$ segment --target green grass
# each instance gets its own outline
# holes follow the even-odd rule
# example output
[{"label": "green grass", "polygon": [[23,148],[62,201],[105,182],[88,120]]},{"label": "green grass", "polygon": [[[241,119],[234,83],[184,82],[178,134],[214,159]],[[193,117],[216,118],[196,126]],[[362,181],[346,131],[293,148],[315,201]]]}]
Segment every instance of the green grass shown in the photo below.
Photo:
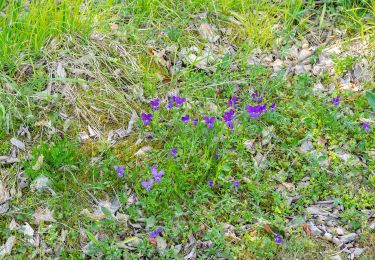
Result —
[{"label": "green grass", "polygon": [[[3,180],[9,188],[17,188],[17,176],[21,171],[32,181],[42,174],[50,179],[55,196],[48,192],[35,192],[26,187],[11,200],[12,209],[0,220],[0,246],[12,233],[18,240],[12,251],[11,257],[33,257],[48,258],[47,248],[61,248],[52,254],[62,258],[83,259],[87,257],[112,259],[165,258],[178,259],[191,252],[185,248],[193,235],[198,242],[210,241],[211,246],[204,250],[198,245],[195,249],[200,258],[292,259],[297,257],[316,258],[329,255],[338,250],[333,245],[307,236],[300,225],[290,229],[290,221],[304,218],[306,207],[318,201],[333,198],[344,210],[340,217],[341,225],[353,232],[361,228],[364,234],[359,243],[370,248],[373,237],[367,227],[367,220],[362,210],[373,210],[375,181],[373,174],[374,163],[371,152],[374,148],[374,134],[365,132],[361,125],[363,118],[373,121],[373,113],[365,95],[373,87],[371,82],[364,82],[364,90],[359,92],[343,91],[337,87],[328,96],[312,90],[318,80],[327,86],[352,69],[361,56],[334,57],[335,77],[326,74],[315,77],[304,74],[284,79],[283,70],[275,74],[270,69],[260,65],[248,65],[247,61],[255,47],[267,52],[278,47],[287,53],[291,45],[302,43],[304,37],[330,30],[333,20],[353,38],[372,36],[373,2],[330,1],[316,5],[311,1],[226,1],[173,1],[169,0],[135,1],[15,1],[0,1],[0,9],[5,14],[0,17],[0,155],[12,154],[10,138],[17,137],[27,144],[27,151],[19,154],[22,163],[2,166],[10,174]],[[174,74],[156,54],[166,49],[162,59],[173,64],[180,60],[179,50],[194,46],[201,51],[211,45],[199,36],[197,29],[202,22],[208,22],[217,29],[220,39],[215,45],[219,47],[235,46],[236,53],[219,56],[209,71],[198,69],[191,64],[178,65]],[[153,113],[151,124],[146,127],[139,118],[132,133],[114,144],[108,139],[109,132],[126,126],[133,111]],[[128,216],[130,223],[118,222],[106,209],[104,219],[96,220],[86,213],[95,211],[97,201],[111,201],[116,195],[120,202],[119,212]],[[30,223],[45,244],[39,250],[27,243],[27,238],[19,232],[8,230],[12,218],[19,224]],[[255,103],[249,94],[259,92],[267,104],[277,103],[275,112],[268,111],[259,118],[250,118],[244,106]],[[234,94],[240,98],[236,112],[234,133],[219,119],[228,108],[227,102]],[[39,207],[52,210],[56,223],[32,224],[34,213]],[[165,227],[162,236],[168,246],[163,253],[148,238],[150,232],[160,226]],[[182,106],[166,110],[168,94],[175,89],[189,100]],[[140,183],[153,177],[151,171],[152,164],[165,171],[160,182],[154,183],[149,193]],[[97,139],[79,143],[78,132],[87,131],[89,126],[100,131]],[[283,183],[293,183],[296,189],[285,194],[292,196],[298,194],[300,198],[293,204],[278,190]],[[265,223],[283,236],[283,243],[278,246],[264,227]],[[180,118],[187,114],[201,119],[197,125],[183,123]],[[311,140],[315,151],[300,153],[300,147],[305,140]],[[160,110],[152,111],[147,101],[156,97],[161,98]],[[203,121],[203,116],[217,116],[214,128],[210,130]],[[125,165],[125,174],[121,179],[116,176],[114,165]],[[362,160],[344,160],[340,158],[340,149]],[[134,154],[145,145],[154,148],[141,157]],[[335,108],[330,100],[337,95],[341,96],[340,106]],[[19,135],[20,126],[27,128],[32,138]],[[127,241],[138,242],[132,250],[122,245]],[[177,158],[172,158],[167,150],[178,147]],[[310,59],[316,63],[324,45]],[[225,228],[230,223],[236,232],[229,235]],[[304,177],[309,177],[309,185],[300,185]],[[262,144],[266,134],[272,134],[270,141]],[[255,160],[261,155],[267,158],[259,163]],[[322,167],[321,163],[328,159],[329,167]],[[142,225],[137,231],[129,223]],[[240,182],[238,189],[232,187],[235,180]],[[62,232],[66,234],[65,242],[61,242]],[[209,180],[213,180],[213,189],[208,186]],[[135,194],[139,201],[131,203]],[[252,139],[254,148],[247,147]]]}]

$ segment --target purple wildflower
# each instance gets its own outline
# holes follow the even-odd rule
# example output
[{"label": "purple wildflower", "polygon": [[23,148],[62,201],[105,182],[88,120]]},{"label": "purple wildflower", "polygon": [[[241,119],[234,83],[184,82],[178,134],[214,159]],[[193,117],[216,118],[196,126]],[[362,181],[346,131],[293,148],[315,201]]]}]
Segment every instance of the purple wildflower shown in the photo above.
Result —
[{"label": "purple wildflower", "polygon": [[339,105],[340,100],[340,96],[336,96],[338,97],[332,99],[332,102],[335,107],[338,107]]},{"label": "purple wildflower", "polygon": [[154,179],[151,178],[148,182],[145,181],[140,184],[143,186],[149,193],[154,182]]},{"label": "purple wildflower", "polygon": [[239,181],[238,180],[234,180],[232,184],[233,184],[233,187],[237,190],[239,186]]},{"label": "purple wildflower", "polygon": [[179,96],[175,96],[174,99],[176,106],[178,107],[183,104],[186,100],[186,98],[183,98]]},{"label": "purple wildflower", "polygon": [[152,114],[150,114],[142,113],[141,116],[142,122],[143,120],[144,125],[149,125],[152,118]]},{"label": "purple wildflower", "polygon": [[228,104],[230,107],[237,108],[237,104],[238,100],[239,100],[237,96],[233,96],[229,101],[228,99]]},{"label": "purple wildflower", "polygon": [[368,133],[370,130],[370,124],[366,123],[363,123],[362,126],[365,132]]},{"label": "purple wildflower", "polygon": [[212,129],[213,127],[213,125],[215,121],[215,117],[209,117],[205,116],[204,118],[205,122],[208,127],[208,128]]},{"label": "purple wildflower", "polygon": [[169,109],[173,108],[173,105],[175,98],[173,95],[171,98],[170,96],[169,103],[167,105],[167,109]]},{"label": "purple wildflower", "polygon": [[132,194],[131,197],[132,202],[134,202],[138,201],[138,197],[134,194]]},{"label": "purple wildflower", "polygon": [[270,111],[274,112],[275,108],[276,108],[276,104],[274,102],[273,104],[269,106]]},{"label": "purple wildflower", "polygon": [[274,236],[275,243],[277,244],[281,244],[282,242],[282,238],[280,234],[278,233],[277,232]]},{"label": "purple wildflower", "polygon": [[150,231],[149,238],[153,239],[158,235],[163,232],[164,229],[162,228],[164,227],[160,227],[155,230],[151,232]]},{"label": "purple wildflower", "polygon": [[232,121],[227,121],[229,122],[226,122],[232,133],[234,130],[234,125]]},{"label": "purple wildflower", "polygon": [[224,112],[224,114],[223,118],[226,124],[228,125],[232,132],[233,132],[234,128],[234,126],[232,120],[235,118],[233,109],[229,109],[231,110],[227,112]]},{"label": "purple wildflower", "polygon": [[255,118],[259,117],[263,114],[262,113],[266,112],[266,104],[262,105],[250,106],[251,105],[246,106],[246,110],[247,109],[250,116],[250,117]]},{"label": "purple wildflower", "polygon": [[189,122],[189,117],[190,119],[189,115],[186,115],[181,117],[182,122],[187,123]]},{"label": "purple wildflower", "polygon": [[227,112],[224,112],[223,118],[225,122],[226,122],[230,121],[234,119],[234,113],[233,109],[229,109],[231,110]]},{"label": "purple wildflower", "polygon": [[178,150],[177,148],[173,148],[168,151],[170,155],[174,158],[176,158]]},{"label": "purple wildflower", "polygon": [[124,165],[120,165],[122,166],[114,166],[114,168],[116,171],[118,177],[122,177],[124,173]]},{"label": "purple wildflower", "polygon": [[194,126],[196,126],[199,120],[198,118],[195,118],[191,121],[193,121]]},{"label": "purple wildflower", "polygon": [[251,94],[253,100],[259,103],[264,99],[262,98],[264,97],[260,96],[261,95],[257,92]]},{"label": "purple wildflower", "polygon": [[152,100],[149,102],[153,109],[154,110],[158,110],[159,104],[160,104],[160,100],[159,98],[155,98],[157,99]]},{"label": "purple wildflower", "polygon": [[161,179],[164,173],[164,170],[162,170],[158,172],[156,164],[155,166],[154,164],[151,168],[152,173],[155,179],[155,182],[160,182]]},{"label": "purple wildflower", "polygon": [[212,190],[213,186],[213,180],[209,180],[208,183],[209,186]]}]

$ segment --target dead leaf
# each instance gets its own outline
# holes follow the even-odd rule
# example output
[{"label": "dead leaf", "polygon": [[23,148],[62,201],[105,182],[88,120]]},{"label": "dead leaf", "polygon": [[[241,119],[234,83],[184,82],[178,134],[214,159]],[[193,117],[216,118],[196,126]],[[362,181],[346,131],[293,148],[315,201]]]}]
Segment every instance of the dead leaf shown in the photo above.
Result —
[{"label": "dead leaf", "polygon": [[295,185],[293,183],[289,183],[285,182],[281,184],[290,191],[290,190],[294,190],[295,189]]},{"label": "dead leaf", "polygon": [[54,195],[56,194],[54,190],[50,187],[51,185],[51,181],[46,177],[44,175],[40,175],[31,183],[30,187],[32,191],[36,191],[35,190],[39,192],[47,191],[51,192],[52,195]]},{"label": "dead leaf", "polygon": [[0,156],[0,164],[11,164],[15,163],[20,162],[18,158],[10,156]]},{"label": "dead leaf", "polygon": [[111,31],[116,31],[118,29],[118,25],[115,23],[110,23],[110,27]]},{"label": "dead leaf", "polygon": [[255,144],[254,146],[255,139],[250,139],[252,140],[246,140],[244,143],[246,150],[250,151],[254,149],[255,149]]},{"label": "dead leaf", "polygon": [[146,154],[144,153],[151,151],[152,149],[152,147],[150,146],[145,146],[141,148],[135,153],[135,156],[142,156]]},{"label": "dead leaf", "polygon": [[156,238],[157,246],[159,250],[163,251],[167,248],[167,244],[164,238],[160,236],[157,236]]},{"label": "dead leaf", "polygon": [[312,232],[309,226],[307,226],[309,225],[305,223],[303,224],[302,225],[302,226],[307,236],[311,236],[312,234]]},{"label": "dead leaf", "polygon": [[314,148],[312,142],[309,140],[305,140],[307,141],[303,142],[300,148],[301,153],[302,152],[306,152],[312,150]]},{"label": "dead leaf", "polygon": [[274,234],[274,233],[271,228],[268,224],[264,224],[264,226],[263,227],[266,232],[270,234]]},{"label": "dead leaf", "polygon": [[37,171],[39,171],[43,163],[44,159],[44,157],[42,153],[41,156],[40,154],[35,164],[32,168],[32,170]]},{"label": "dead leaf", "polygon": [[9,191],[8,191],[3,183],[3,182],[0,181],[0,204],[2,204],[6,202],[10,199]]},{"label": "dead leaf", "polygon": [[11,138],[10,142],[19,149],[24,150],[25,150],[25,144],[21,141],[15,138]]},{"label": "dead leaf", "polygon": [[5,257],[5,256],[10,254],[14,245],[16,240],[15,241],[15,236],[10,236],[5,243],[0,248],[0,259],[6,258]]},{"label": "dead leaf", "polygon": [[88,134],[85,132],[81,132],[78,134],[78,138],[81,143],[85,142],[86,141],[90,138]]},{"label": "dead leaf", "polygon": [[33,215],[33,223],[38,225],[43,222],[54,222],[56,221],[53,216],[53,214],[48,208],[44,209],[40,207],[38,207],[35,211]]},{"label": "dead leaf", "polygon": [[23,226],[20,227],[19,232],[23,234],[27,237],[28,237],[28,242],[33,245],[34,245],[35,242],[33,238],[34,234],[34,231],[32,227],[26,222]]},{"label": "dead leaf", "polygon": [[59,62],[56,69],[56,77],[62,78],[66,78],[66,73],[62,63],[60,62]]},{"label": "dead leaf", "polygon": [[2,204],[0,204],[0,215],[5,213],[8,212],[9,208],[10,208],[9,203],[10,202],[6,202]]},{"label": "dead leaf", "polygon": [[199,28],[198,30],[200,34],[203,39],[208,41],[212,43],[215,42],[220,38],[219,35],[215,34],[211,25],[207,23],[202,23]]}]

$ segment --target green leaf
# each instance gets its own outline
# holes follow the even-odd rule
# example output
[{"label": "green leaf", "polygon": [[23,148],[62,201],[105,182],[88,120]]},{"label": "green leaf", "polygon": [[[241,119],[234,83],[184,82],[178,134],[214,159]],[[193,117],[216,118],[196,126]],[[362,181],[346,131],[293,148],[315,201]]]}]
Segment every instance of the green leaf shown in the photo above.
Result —
[{"label": "green leaf", "polygon": [[101,207],[101,211],[103,212],[107,219],[112,220],[113,218],[112,213],[109,209],[105,207]]},{"label": "green leaf", "polygon": [[366,92],[366,96],[368,100],[368,101],[374,112],[375,112],[375,94],[368,91]]},{"label": "green leaf", "polygon": [[88,238],[96,245],[100,245],[99,241],[97,240],[94,234],[87,230],[85,230]]}]

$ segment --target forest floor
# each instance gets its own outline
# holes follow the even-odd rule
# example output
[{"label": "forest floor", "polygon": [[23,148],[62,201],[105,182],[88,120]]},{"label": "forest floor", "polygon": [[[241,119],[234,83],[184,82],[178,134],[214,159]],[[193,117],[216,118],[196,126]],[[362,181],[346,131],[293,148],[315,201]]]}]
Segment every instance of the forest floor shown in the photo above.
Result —
[{"label": "forest floor", "polygon": [[0,1],[0,259],[86,259],[90,257],[105,259],[373,259],[375,252],[375,137],[374,132],[375,88],[375,1],[308,1],[186,0],[114,1],[54,0],[32,1]]}]

